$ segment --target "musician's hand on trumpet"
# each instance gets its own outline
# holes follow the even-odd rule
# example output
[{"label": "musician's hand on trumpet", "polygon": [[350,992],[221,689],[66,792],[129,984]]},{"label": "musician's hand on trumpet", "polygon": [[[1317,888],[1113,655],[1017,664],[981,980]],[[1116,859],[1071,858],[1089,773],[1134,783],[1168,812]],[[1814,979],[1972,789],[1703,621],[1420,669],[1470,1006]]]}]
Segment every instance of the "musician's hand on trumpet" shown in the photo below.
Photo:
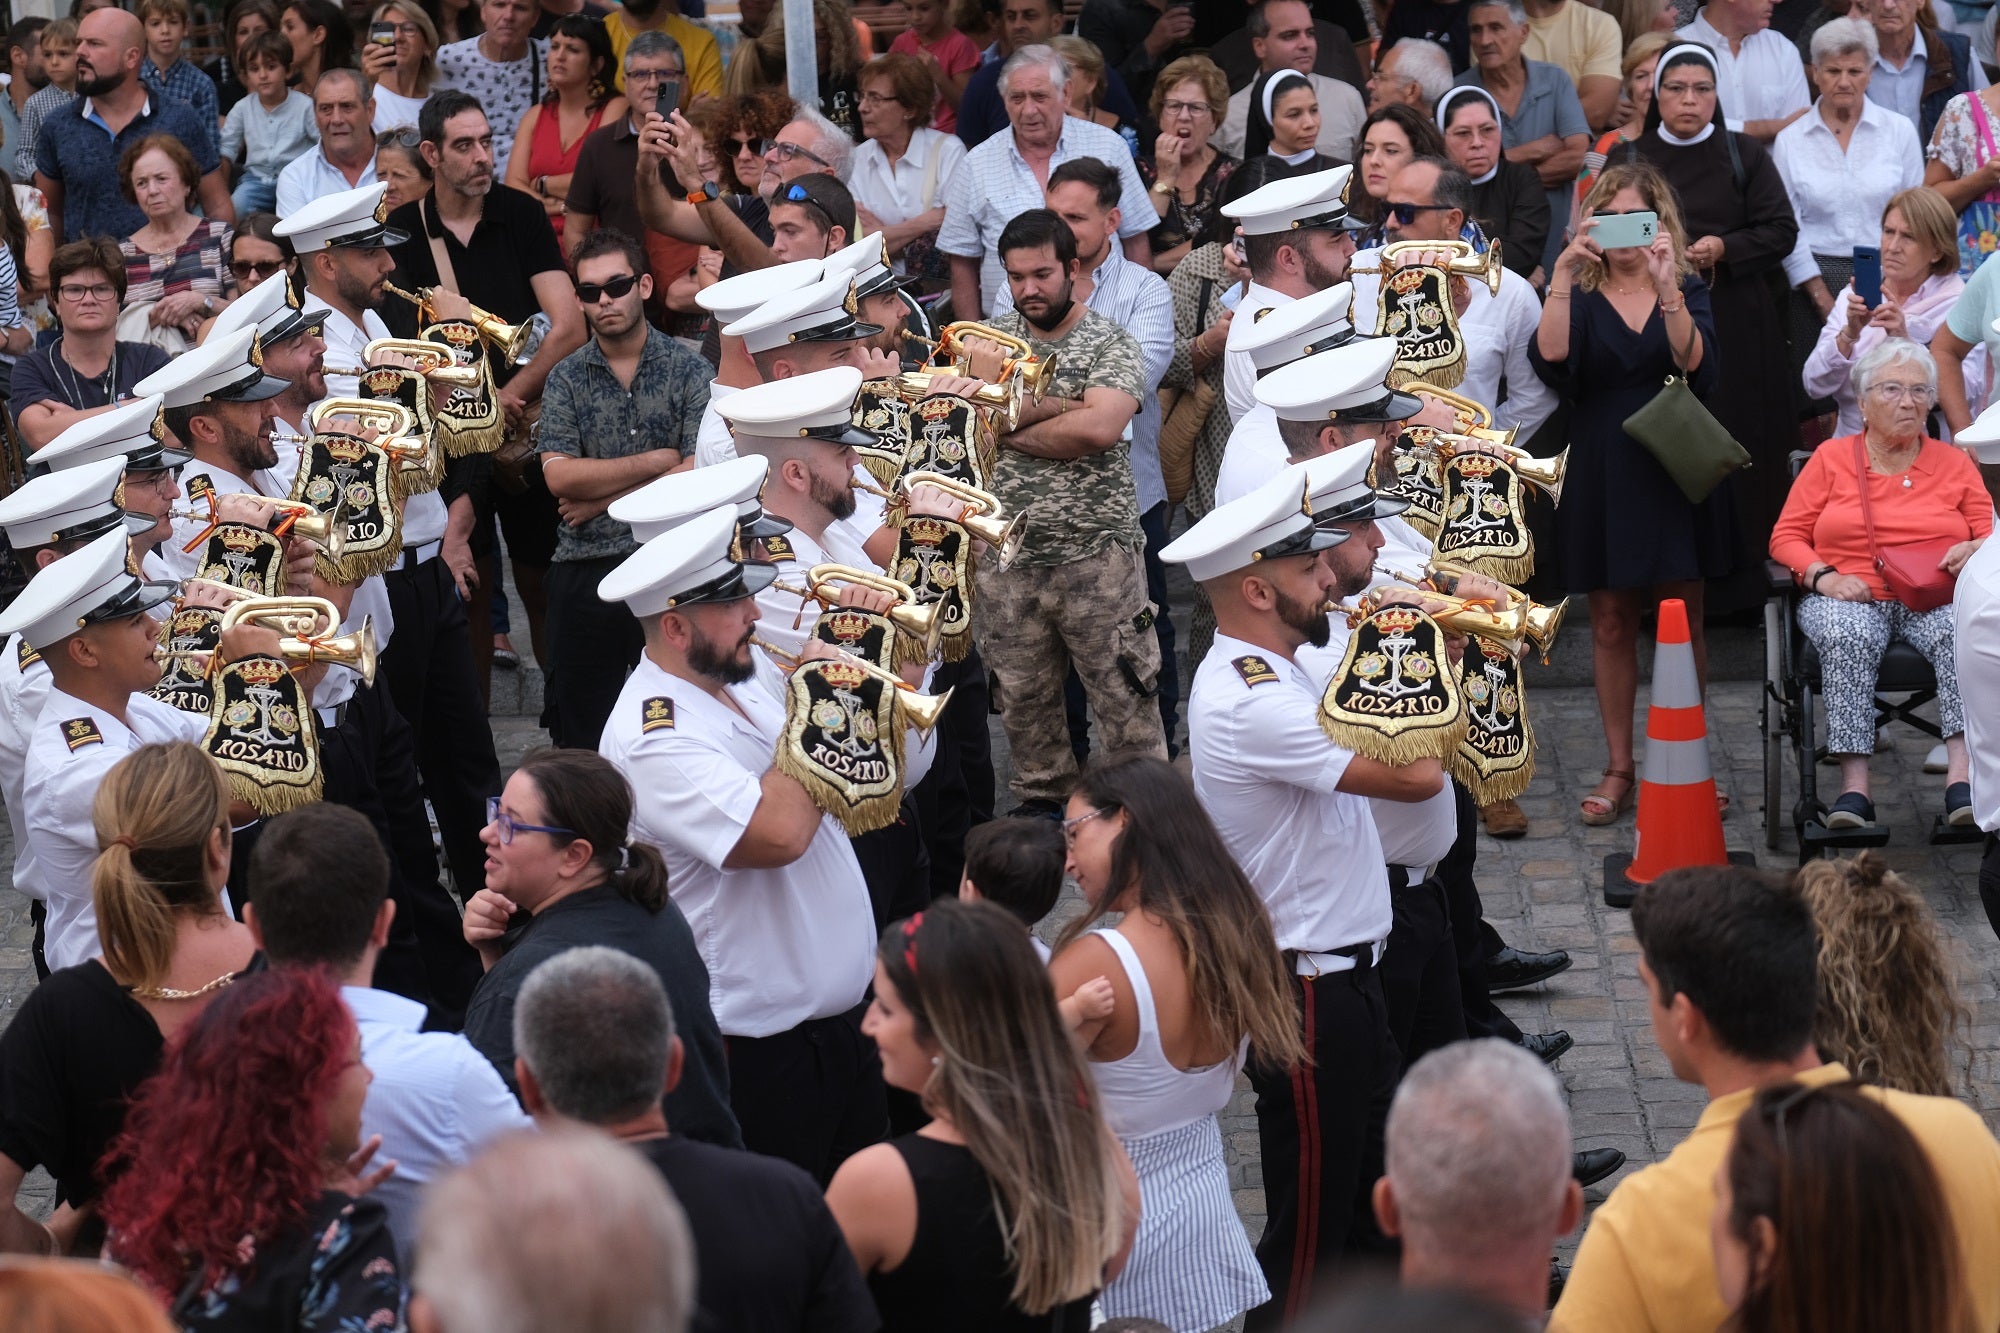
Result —
[{"label": "musician's hand on trumpet", "polygon": [[[1425,589],[1393,586],[1384,586],[1371,593],[1364,604],[1371,613],[1389,605],[1407,605],[1416,607],[1435,618],[1454,608],[1453,604],[1440,598],[1428,595]],[[1454,667],[1459,664],[1470,637],[1440,624],[1446,651]]]},{"label": "musician's hand on trumpet", "polygon": [[1455,251],[1445,248],[1433,250],[1402,251],[1395,256],[1394,267],[1401,268],[1428,266],[1446,272],[1455,314],[1462,317],[1470,306],[1470,287],[1465,277],[1451,271],[1451,263],[1457,256]]},{"label": "musician's hand on trumpet", "polygon": [[885,351],[872,345],[863,345],[858,350],[859,360],[857,368],[861,370],[866,381],[892,379],[902,372],[903,366],[899,353]]},{"label": "musician's hand on trumpet", "polygon": [[987,382],[975,377],[933,371],[929,383],[929,393],[954,396],[970,400]]},{"label": "musician's hand on trumpet", "polygon": [[1453,432],[1457,430],[1457,419],[1454,409],[1449,405],[1425,393],[1421,384],[1411,386],[1407,391],[1415,394],[1424,404],[1423,409],[1414,416],[1405,420],[1403,424],[1404,428],[1415,426],[1430,426],[1442,431]]},{"label": "musician's hand on trumpet", "polygon": [[472,322],[473,305],[460,293],[439,286],[423,290],[423,295],[430,308],[429,318],[433,323],[450,322]]},{"label": "musician's hand on trumpet", "polygon": [[241,623],[222,630],[218,644],[218,650],[223,661],[232,662],[255,656],[282,657],[280,633],[275,629],[255,623]]},{"label": "musician's hand on trumpet", "polygon": [[960,347],[965,357],[968,373],[971,378],[987,383],[999,383],[1005,372],[1006,349],[988,339],[976,336],[966,336],[960,342]]}]

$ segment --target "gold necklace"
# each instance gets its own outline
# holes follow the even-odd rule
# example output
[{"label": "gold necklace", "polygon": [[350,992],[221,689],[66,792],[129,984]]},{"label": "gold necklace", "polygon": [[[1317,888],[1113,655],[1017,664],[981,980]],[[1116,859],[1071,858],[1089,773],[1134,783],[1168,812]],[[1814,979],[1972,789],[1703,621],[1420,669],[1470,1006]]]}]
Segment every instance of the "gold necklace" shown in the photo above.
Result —
[{"label": "gold necklace", "polygon": [[1921,449],[1920,443],[1907,460],[1899,467],[1890,462],[1889,457],[1878,451],[1876,446],[1868,442],[1866,446],[1871,462],[1882,474],[1890,476],[1901,475],[1901,486],[1906,489],[1913,489],[1913,480],[1909,474]]},{"label": "gold necklace", "polygon": [[130,992],[135,998],[149,1000],[185,1000],[201,997],[231,984],[235,978],[235,973],[225,973],[197,989],[185,990],[167,987],[133,987]]}]

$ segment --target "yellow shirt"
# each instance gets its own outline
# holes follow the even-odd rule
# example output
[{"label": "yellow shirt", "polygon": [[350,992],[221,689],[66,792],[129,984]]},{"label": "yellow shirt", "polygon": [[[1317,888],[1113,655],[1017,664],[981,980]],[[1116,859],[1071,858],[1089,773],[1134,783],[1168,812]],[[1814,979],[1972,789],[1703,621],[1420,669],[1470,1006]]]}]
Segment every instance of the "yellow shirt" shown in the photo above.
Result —
[{"label": "yellow shirt", "polygon": [[[1753,1089],[1712,1100],[1687,1138],[1664,1159],[1622,1181],[1590,1220],[1566,1287],[1548,1326],[1551,1333],[1712,1333],[1728,1315],[1717,1287],[1708,1230],[1714,1203],[1713,1178],[1732,1143],[1735,1124],[1752,1103]],[[1970,1287],[1980,1329],[2000,1328],[2000,1147],[1977,1113],[1956,1099],[1871,1089],[1918,1139],[1939,1176],[1962,1250],[1961,1272]],[[1849,1079],[1844,1067],[1832,1063],[1800,1074],[1796,1081],[1817,1086]]]},{"label": "yellow shirt", "polygon": [[1526,58],[1554,64],[1566,71],[1573,83],[1594,75],[1621,79],[1622,33],[1616,18],[1579,0],[1570,0],[1549,17],[1529,19],[1529,33],[1522,51]]},{"label": "yellow shirt", "polygon": [[[677,13],[664,16],[657,29],[674,39],[681,46],[687,71],[685,104],[703,95],[721,96],[723,92],[723,69],[716,39],[707,29]],[[606,16],[605,25],[613,46],[617,86],[623,91],[623,62],[626,49],[636,32],[650,29],[633,29],[621,8]]]}]

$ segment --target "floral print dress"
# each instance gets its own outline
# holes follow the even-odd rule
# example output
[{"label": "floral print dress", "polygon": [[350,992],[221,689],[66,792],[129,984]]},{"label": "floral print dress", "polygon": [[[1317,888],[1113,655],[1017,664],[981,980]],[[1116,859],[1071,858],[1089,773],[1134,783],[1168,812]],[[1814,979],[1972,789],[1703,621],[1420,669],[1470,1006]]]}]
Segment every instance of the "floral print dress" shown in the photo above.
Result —
[{"label": "floral print dress", "polygon": [[277,1329],[305,1333],[400,1333],[404,1326],[401,1281],[386,1212],[376,1201],[330,1190],[321,1194],[298,1223],[260,1246],[246,1237],[240,1252],[240,1266],[207,1291],[184,1293],[172,1312],[180,1326],[193,1333],[276,1333]]}]

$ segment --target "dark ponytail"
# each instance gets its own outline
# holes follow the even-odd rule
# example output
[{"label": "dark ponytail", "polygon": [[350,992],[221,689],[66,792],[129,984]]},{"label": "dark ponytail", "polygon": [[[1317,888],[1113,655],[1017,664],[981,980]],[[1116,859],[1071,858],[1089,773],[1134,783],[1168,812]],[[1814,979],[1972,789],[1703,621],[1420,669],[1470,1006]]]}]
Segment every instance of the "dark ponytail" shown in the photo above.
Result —
[{"label": "dark ponytail", "polygon": [[605,881],[624,898],[656,913],[668,902],[668,875],[660,852],[649,844],[628,841],[633,809],[632,791],[622,772],[596,752],[576,749],[541,749],[525,756],[518,771],[535,783],[548,822],[575,831],[576,839],[590,843],[593,863],[605,872]]}]

